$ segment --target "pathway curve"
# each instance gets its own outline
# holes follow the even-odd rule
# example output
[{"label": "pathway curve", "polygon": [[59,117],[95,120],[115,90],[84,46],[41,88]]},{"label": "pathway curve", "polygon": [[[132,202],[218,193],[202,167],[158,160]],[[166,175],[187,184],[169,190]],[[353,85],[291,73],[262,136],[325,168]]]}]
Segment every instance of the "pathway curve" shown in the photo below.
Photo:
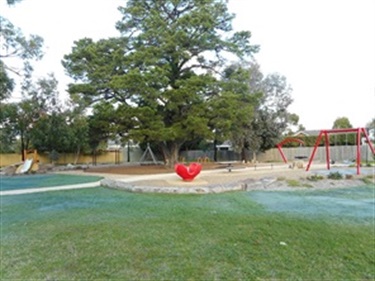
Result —
[{"label": "pathway curve", "polygon": [[0,196],[13,195],[28,194],[32,193],[45,192],[63,190],[79,189],[88,188],[98,187],[101,186],[101,181],[97,181],[97,182],[86,183],[70,185],[59,186],[47,187],[38,188],[20,189],[16,190],[0,191]]}]

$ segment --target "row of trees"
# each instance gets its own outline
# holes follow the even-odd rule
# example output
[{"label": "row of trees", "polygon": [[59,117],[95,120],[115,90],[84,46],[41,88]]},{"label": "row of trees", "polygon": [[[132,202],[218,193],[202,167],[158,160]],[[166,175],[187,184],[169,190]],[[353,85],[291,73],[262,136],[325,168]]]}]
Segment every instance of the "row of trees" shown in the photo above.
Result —
[{"label": "row of trees", "polygon": [[[96,42],[86,37],[74,43],[71,53],[64,56],[62,63],[68,75],[74,79],[68,90],[71,98],[69,106],[61,104],[58,98],[56,79],[52,74],[34,83],[31,78],[32,68],[26,64],[22,90],[23,100],[17,103],[4,102],[9,94],[1,97],[1,149],[5,151],[14,149],[14,142],[18,138],[21,149],[35,148],[42,151],[74,152],[78,154],[83,151],[96,151],[102,142],[112,138],[124,144],[130,140],[142,143],[151,143],[160,149],[166,161],[173,163],[177,161],[179,151],[184,144],[205,141],[220,141],[231,140],[236,150],[244,152],[246,148],[255,151],[262,151],[274,146],[291,125],[298,126],[298,116],[288,112],[288,107],[292,102],[291,89],[284,76],[277,74],[263,75],[258,64],[254,63],[253,56],[260,47],[250,44],[251,33],[246,31],[234,32],[231,25],[234,15],[229,14],[225,0],[188,0],[172,1],[128,0],[125,7],[119,7],[122,17],[116,26],[121,35],[115,38],[104,39]],[[1,60],[3,68],[1,84],[10,94],[14,83],[7,74],[6,64]],[[41,42],[33,37],[35,50],[30,58],[39,58]],[[9,37],[5,48],[15,47],[18,41]],[[1,30],[1,37],[9,34]],[[21,53],[10,52],[22,57]]]}]

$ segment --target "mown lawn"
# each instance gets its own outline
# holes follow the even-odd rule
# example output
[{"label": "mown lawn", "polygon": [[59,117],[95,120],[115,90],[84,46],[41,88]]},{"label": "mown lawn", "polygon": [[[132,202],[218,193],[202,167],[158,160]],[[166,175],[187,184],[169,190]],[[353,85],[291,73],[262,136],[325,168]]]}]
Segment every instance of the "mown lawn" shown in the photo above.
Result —
[{"label": "mown lawn", "polygon": [[[256,201],[259,193],[244,192],[213,195],[175,195],[135,194],[101,188],[1,197],[1,280],[29,280],[33,279],[48,280],[167,280],[262,280],[267,279],[300,280],[373,280],[375,276],[375,238],[373,213],[358,220],[348,215],[354,207],[349,205],[341,220],[331,216],[325,217],[321,212],[316,216],[306,213],[276,211]],[[303,207],[311,203],[305,193],[298,193]],[[373,193],[374,187],[363,187],[369,197]],[[271,192],[267,194],[272,202],[280,194]],[[369,201],[369,211],[374,211],[374,201]],[[341,190],[338,194],[346,193]]]}]

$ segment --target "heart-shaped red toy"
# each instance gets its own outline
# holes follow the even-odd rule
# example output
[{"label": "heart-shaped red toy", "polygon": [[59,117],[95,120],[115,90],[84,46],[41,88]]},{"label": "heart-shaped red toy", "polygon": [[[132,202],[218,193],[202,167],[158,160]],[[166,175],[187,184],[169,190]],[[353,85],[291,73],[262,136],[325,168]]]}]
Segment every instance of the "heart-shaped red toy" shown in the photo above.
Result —
[{"label": "heart-shaped red toy", "polygon": [[175,172],[185,181],[191,181],[200,173],[202,168],[201,164],[197,163],[192,163],[188,166],[183,165],[185,164],[176,164],[175,167]]}]

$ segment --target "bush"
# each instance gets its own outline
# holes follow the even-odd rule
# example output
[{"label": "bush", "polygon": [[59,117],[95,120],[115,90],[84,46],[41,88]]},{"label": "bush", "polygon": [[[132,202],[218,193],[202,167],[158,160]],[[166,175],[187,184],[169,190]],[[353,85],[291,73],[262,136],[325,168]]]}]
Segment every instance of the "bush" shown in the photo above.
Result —
[{"label": "bush", "polygon": [[338,180],[343,179],[343,175],[339,172],[333,172],[329,173],[327,177],[329,178],[327,179],[331,179]]},{"label": "bush", "polygon": [[308,179],[306,180],[313,181],[323,180],[325,178],[321,175],[315,174],[306,178]]},{"label": "bush", "polygon": [[301,185],[301,183],[297,180],[292,179],[288,179],[287,182],[288,186],[291,187],[300,187]]}]

